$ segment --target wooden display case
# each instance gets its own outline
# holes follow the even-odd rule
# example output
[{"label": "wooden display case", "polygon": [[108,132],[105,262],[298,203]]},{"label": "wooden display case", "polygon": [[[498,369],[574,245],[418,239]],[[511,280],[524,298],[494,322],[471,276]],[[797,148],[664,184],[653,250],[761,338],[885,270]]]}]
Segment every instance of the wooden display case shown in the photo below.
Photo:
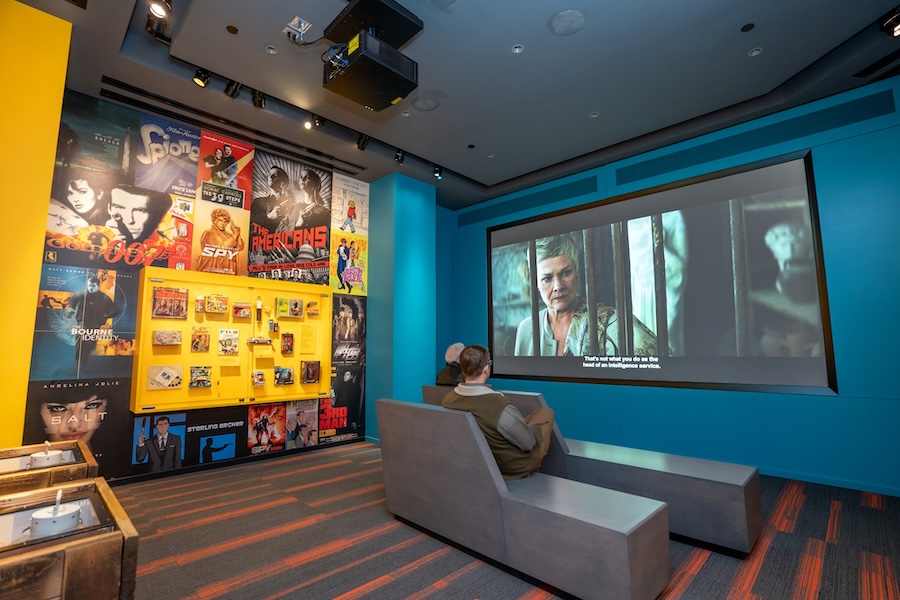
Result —
[{"label": "wooden display case", "polygon": [[61,451],[62,464],[48,467],[35,467],[32,463],[31,454],[45,452],[47,444],[38,444],[0,450],[0,495],[48,487],[64,482],[97,477],[98,471],[98,464],[85,443],[81,441],[69,441],[65,442],[49,442],[50,451]]},{"label": "wooden display case", "polygon": [[[41,489],[0,496],[0,583],[0,600],[28,598],[88,598],[95,600],[134,598],[138,545],[138,534],[106,482],[100,477]],[[78,524],[73,530],[33,538],[29,531],[34,521],[34,514],[55,506],[58,497],[62,503],[79,506]]]},{"label": "wooden display case", "polygon": [[[325,397],[329,394],[331,361],[332,293],[327,286],[276,281],[145,266],[141,273],[131,400],[131,409],[135,414],[170,412],[185,410]],[[315,378],[303,377],[311,365],[317,366]],[[206,349],[199,343],[201,335],[206,335]]]}]

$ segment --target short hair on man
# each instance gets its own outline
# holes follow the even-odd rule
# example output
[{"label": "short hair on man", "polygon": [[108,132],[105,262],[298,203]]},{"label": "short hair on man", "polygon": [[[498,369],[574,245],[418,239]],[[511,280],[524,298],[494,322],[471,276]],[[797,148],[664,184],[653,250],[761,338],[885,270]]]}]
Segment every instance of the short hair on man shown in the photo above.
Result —
[{"label": "short hair on man", "polygon": [[167,423],[170,423],[170,420],[168,416],[161,416],[157,418],[156,421],[157,424],[163,421]]},{"label": "short hair on man", "polygon": [[466,347],[460,354],[460,368],[463,374],[467,379],[478,375],[490,361],[490,355],[489,351],[485,346],[476,344]]},{"label": "short hair on man", "polygon": [[172,199],[168,193],[151,190],[146,189],[127,184],[118,184],[113,189],[120,190],[128,194],[138,196],[142,196],[147,198],[147,206],[148,218],[140,242],[148,237],[155,231],[163,217],[173,205]]}]

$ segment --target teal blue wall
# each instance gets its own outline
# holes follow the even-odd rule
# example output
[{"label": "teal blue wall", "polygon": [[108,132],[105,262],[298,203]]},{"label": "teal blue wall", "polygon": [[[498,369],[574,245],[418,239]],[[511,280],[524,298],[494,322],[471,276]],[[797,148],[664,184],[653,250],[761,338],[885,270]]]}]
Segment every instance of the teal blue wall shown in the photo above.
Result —
[{"label": "teal blue wall", "polygon": [[370,188],[369,294],[367,302],[366,395],[366,436],[379,438],[374,400],[382,397],[416,399],[421,397],[421,373],[429,373],[433,383],[434,356],[438,352],[435,345],[436,297],[436,219],[435,188],[402,175],[394,174],[376,182]]},{"label": "teal blue wall", "polygon": [[[900,325],[896,316],[900,289],[900,235],[900,118],[895,107],[900,96],[900,81],[887,81],[555,181],[456,212],[436,209],[434,233],[437,317],[430,327],[435,337],[435,353],[422,371],[410,371],[400,399],[421,400],[417,385],[432,383],[446,345],[454,341],[487,344],[487,228],[517,220],[795,152],[812,152],[834,346],[838,394],[823,396],[493,379],[495,388],[543,392],[567,437],[755,465],[762,473],[900,496],[900,392],[894,378],[900,369]],[[394,344],[395,369],[403,365],[405,353]],[[395,289],[405,288],[418,297],[426,291],[395,282]],[[406,243],[406,232],[395,231],[395,244]],[[375,336],[375,326],[369,328],[370,357]],[[380,303],[370,296],[370,311]],[[372,248],[380,232],[372,233]]]}]

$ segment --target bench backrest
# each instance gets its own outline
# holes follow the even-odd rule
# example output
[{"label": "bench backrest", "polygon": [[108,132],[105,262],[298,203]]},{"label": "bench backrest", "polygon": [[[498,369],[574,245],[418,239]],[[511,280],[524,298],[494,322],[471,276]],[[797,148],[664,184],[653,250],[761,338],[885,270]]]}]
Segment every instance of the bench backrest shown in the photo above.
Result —
[{"label": "bench backrest", "polygon": [[498,561],[505,561],[506,555],[500,499],[507,489],[485,438],[471,414],[435,406],[380,398],[376,403],[381,443],[387,509],[398,516]]},{"label": "bench backrest", "polygon": [[[542,464],[540,471],[547,474],[563,477],[567,475],[566,456],[569,452],[566,441],[560,431],[558,425],[554,424],[553,434],[549,451]],[[502,390],[501,393],[508,397],[521,413],[526,416],[538,408],[548,406],[541,393]],[[423,400],[425,404],[441,406],[441,402],[448,392],[452,390],[453,386],[422,385]]]}]

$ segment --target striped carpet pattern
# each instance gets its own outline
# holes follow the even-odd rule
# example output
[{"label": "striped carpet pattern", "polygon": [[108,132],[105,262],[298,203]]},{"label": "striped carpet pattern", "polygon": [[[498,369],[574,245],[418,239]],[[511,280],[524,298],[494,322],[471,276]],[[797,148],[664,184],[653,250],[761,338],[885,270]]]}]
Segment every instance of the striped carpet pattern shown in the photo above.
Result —
[{"label": "striped carpet pattern", "polygon": [[[137,579],[137,600],[216,599],[420,599],[541,600],[562,597],[395,520],[385,507],[380,448],[372,443],[361,442],[223,468],[116,486],[114,491],[141,535]],[[666,600],[900,600],[900,498],[762,476],[764,529],[752,553],[744,560],[671,540],[672,580],[659,598]]]}]

